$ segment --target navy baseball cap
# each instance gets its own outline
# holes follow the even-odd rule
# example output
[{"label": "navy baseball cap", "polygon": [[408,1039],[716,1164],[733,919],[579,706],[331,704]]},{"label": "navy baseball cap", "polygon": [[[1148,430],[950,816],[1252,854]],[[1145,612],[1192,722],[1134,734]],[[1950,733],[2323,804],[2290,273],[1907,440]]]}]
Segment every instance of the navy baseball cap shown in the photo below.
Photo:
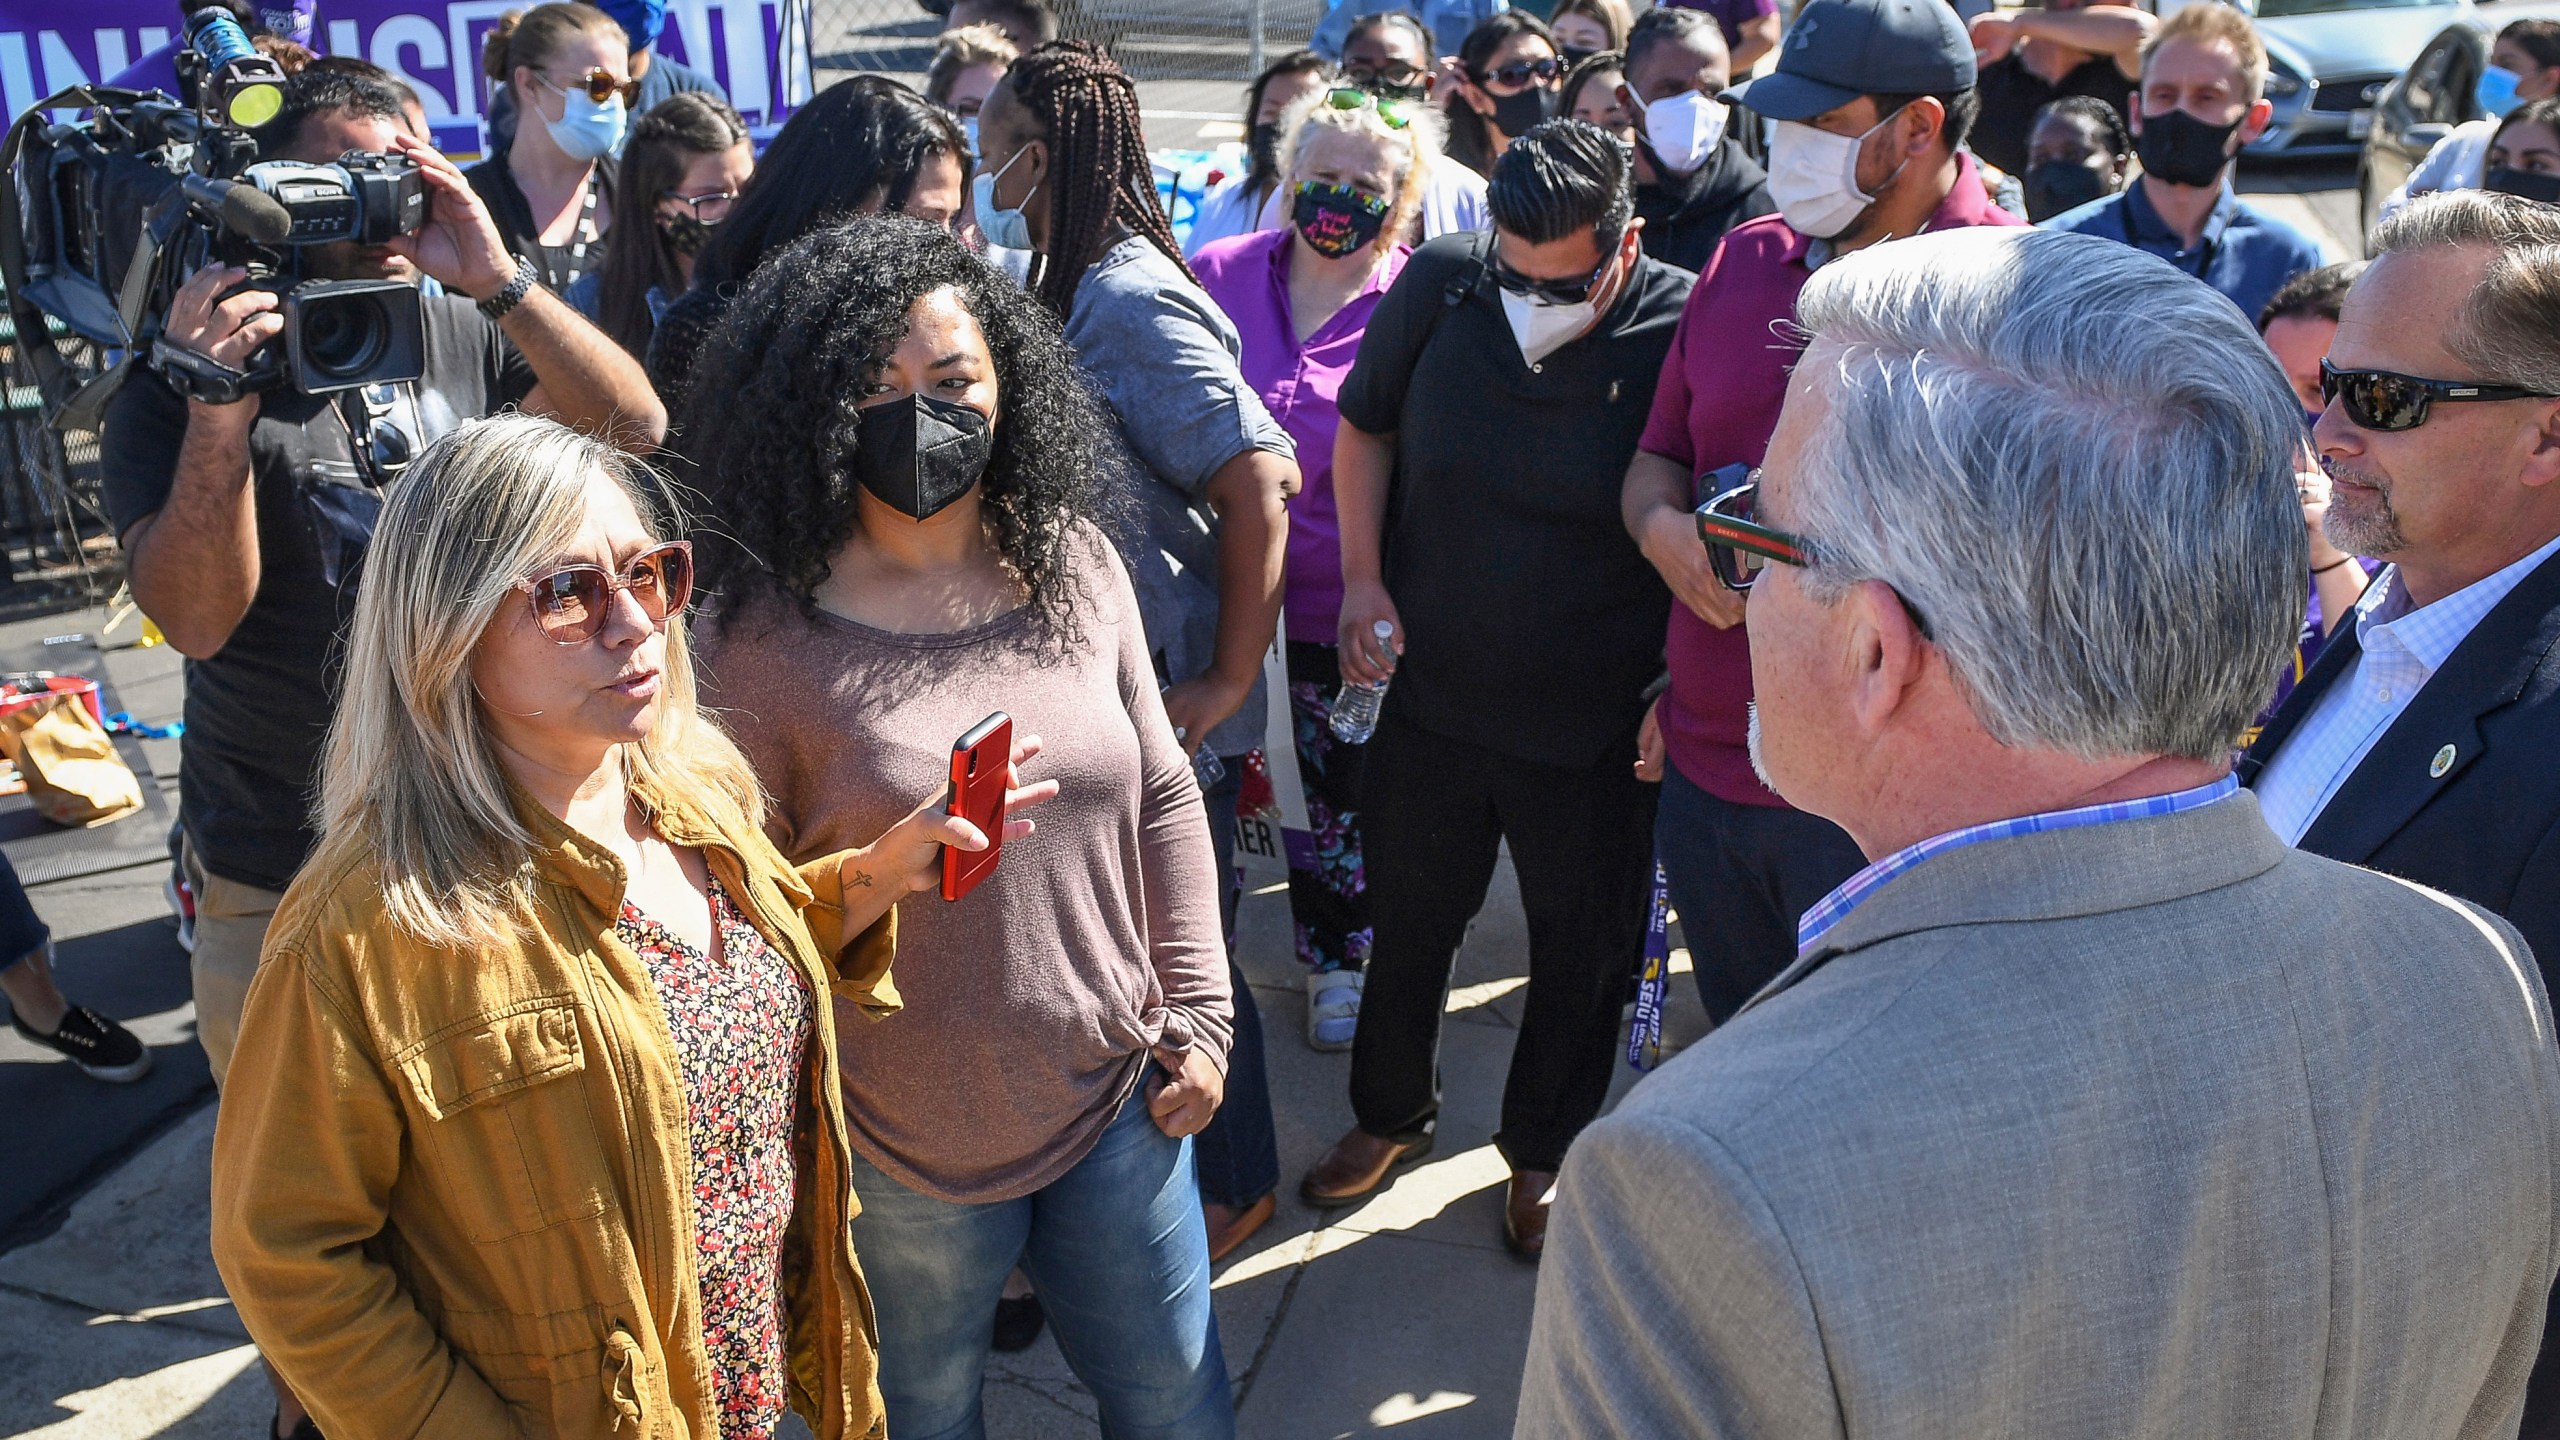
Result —
[{"label": "navy baseball cap", "polygon": [[1723,97],[1774,120],[1807,121],[1865,95],[1945,94],[1974,87],[1977,73],[1974,49],[1965,26],[1947,0],[1809,0],[1786,33],[1774,72],[1723,92]]}]

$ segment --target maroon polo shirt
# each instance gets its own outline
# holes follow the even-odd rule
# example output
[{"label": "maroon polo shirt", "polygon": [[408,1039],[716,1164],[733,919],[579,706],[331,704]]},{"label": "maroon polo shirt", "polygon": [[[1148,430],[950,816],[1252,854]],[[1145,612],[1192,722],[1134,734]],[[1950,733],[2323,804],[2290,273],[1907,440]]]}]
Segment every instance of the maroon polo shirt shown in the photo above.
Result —
[{"label": "maroon polo shirt", "polygon": [[[1807,256],[1812,243],[1772,214],[1735,227],[1711,256],[1685,306],[1658,384],[1640,449],[1679,462],[1695,477],[1732,463],[1760,464],[1775,426],[1792,368],[1803,346],[1790,324],[1797,296],[1812,272]],[[1672,607],[1665,647],[1670,683],[1657,712],[1669,760],[1687,780],[1727,802],[1777,807],[1786,803],[1758,782],[1747,758],[1746,737],[1752,682],[1746,627],[1718,630],[1677,603]],[[2018,226],[2026,223],[1993,204],[1969,155],[1959,155],[1955,187],[1924,228],[1929,231],[1976,225]]]}]

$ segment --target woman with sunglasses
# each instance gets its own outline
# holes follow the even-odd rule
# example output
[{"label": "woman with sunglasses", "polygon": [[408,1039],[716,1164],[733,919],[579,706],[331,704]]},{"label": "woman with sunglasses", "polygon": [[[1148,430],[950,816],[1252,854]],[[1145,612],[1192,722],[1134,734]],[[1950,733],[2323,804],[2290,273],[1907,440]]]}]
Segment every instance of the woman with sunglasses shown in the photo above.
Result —
[{"label": "woman with sunglasses", "polygon": [[[651,519],[646,472],[602,443],[549,421],[512,414],[466,426],[432,446],[390,498],[353,621],[341,703],[320,775],[321,844],[282,901],[247,1008],[215,1144],[213,1248],[231,1297],[263,1352],[329,1435],[770,1435],[788,1405],[824,1440],[877,1433],[876,1332],[846,1225],[858,1208],[836,1085],[838,1019],[893,1013],[891,904],[938,879],[940,848],[985,849],[990,837],[941,811],[938,787],[922,786],[873,843],[789,866],[764,838],[758,781],[718,725],[696,711],[682,612],[693,583],[690,550]],[[1042,785],[1008,795],[1016,806],[1054,793]]]},{"label": "woman with sunglasses", "polygon": [[644,358],[660,315],[690,286],[698,254],[726,218],[754,168],[754,154],[742,118],[726,100],[704,91],[674,95],[639,120],[619,164],[615,213],[601,264],[580,277],[563,296],[633,356]]},{"label": "woman with sunglasses", "polygon": [[611,158],[626,138],[629,102],[639,83],[628,76],[628,36],[619,21],[578,0],[556,0],[502,17],[483,42],[483,70],[492,84],[510,90],[521,119],[507,148],[465,170],[465,177],[487,205],[510,249],[535,263],[543,285],[561,294],[603,258],[603,238],[613,225],[615,178]]},{"label": "woman with sunglasses", "polygon": [[[1405,243],[1437,159],[1438,117],[1424,107],[1340,87],[1294,108],[1283,174],[1286,226],[1217,242],[1191,258],[1203,287],[1235,324],[1242,343],[1241,373],[1294,440],[1304,473],[1302,491],[1291,500],[1283,611],[1292,730],[1315,851],[1315,868],[1291,870],[1290,893],[1299,960],[1309,968],[1306,1042],[1317,1051],[1347,1051],[1353,1038],[1370,941],[1358,820],[1359,750],[1335,740],[1325,720],[1341,682],[1335,641],[1342,596],[1340,544],[1330,462],[1340,418],[1335,400],[1359,352],[1368,320],[1412,253]],[[1258,1206],[1266,1190],[1235,1196],[1210,1189],[1208,1202],[1221,1209]],[[1221,1139],[1214,1123],[1204,1152]]]},{"label": "woman with sunglasses", "polygon": [[799,242],[750,278],[702,358],[686,439],[723,542],[705,557],[721,605],[703,647],[706,688],[776,797],[773,833],[787,856],[817,856],[904,813],[906,792],[944,776],[954,740],[998,709],[1047,737],[1067,788],[1031,844],[1006,846],[991,874],[958,901],[909,904],[900,915],[901,1014],[846,1048],[838,1064],[864,1209],[853,1223],[877,1306],[889,1434],[916,1437],[979,1434],[979,1396],[1000,1290],[1018,1262],[1027,1272],[1107,1434],[1214,1440],[1233,1434],[1227,1378],[1209,1302],[1209,1263],[1190,1140],[1221,1105],[1235,1016],[1218,914],[1218,882],[1195,774],[1167,719],[1135,591],[1097,521],[1106,494],[1122,492],[1116,447],[1055,321],[1019,287],[936,226],[880,215]]},{"label": "woman with sunglasses", "polygon": [[1520,134],[1555,115],[1563,69],[1553,35],[1543,21],[1521,10],[1497,14],[1471,30],[1447,69],[1448,156],[1481,175],[1490,175],[1492,164]]}]

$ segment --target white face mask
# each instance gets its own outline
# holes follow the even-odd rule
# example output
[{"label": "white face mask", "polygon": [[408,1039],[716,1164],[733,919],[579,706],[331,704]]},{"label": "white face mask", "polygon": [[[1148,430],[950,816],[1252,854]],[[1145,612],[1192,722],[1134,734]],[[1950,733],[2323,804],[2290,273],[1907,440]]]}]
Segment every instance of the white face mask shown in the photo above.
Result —
[{"label": "white face mask", "polygon": [[1683,176],[1695,172],[1724,137],[1730,116],[1727,103],[1691,90],[1652,101],[1643,108],[1647,142],[1664,165]]},{"label": "white face mask", "polygon": [[1894,117],[1889,116],[1857,137],[1840,136],[1800,122],[1777,121],[1772,139],[1768,181],[1771,195],[1789,227],[1812,239],[1832,239],[1850,229],[1876,198],[1858,188],[1855,170],[1864,140]]},{"label": "white face mask", "polygon": [[1506,291],[1500,294],[1505,316],[1527,362],[1534,365],[1590,328],[1597,318],[1597,308],[1590,299],[1573,305],[1553,305]]}]

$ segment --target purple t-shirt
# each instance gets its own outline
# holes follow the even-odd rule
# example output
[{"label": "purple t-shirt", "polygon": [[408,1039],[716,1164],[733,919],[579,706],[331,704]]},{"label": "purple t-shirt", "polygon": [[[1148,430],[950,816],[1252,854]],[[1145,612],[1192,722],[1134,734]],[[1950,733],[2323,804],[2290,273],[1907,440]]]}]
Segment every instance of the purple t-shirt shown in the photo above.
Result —
[{"label": "purple t-shirt", "polygon": [[1289,305],[1289,271],[1295,228],[1282,228],[1226,238],[1203,247],[1188,260],[1203,287],[1234,325],[1242,342],[1240,372],[1294,441],[1302,478],[1301,491],[1291,502],[1283,601],[1289,640],[1334,644],[1342,599],[1338,514],[1331,481],[1331,459],[1340,418],[1336,400],[1357,356],[1369,318],[1411,252],[1399,245],[1359,293],[1301,344]]},{"label": "purple t-shirt", "polygon": [[1718,20],[1728,47],[1737,44],[1740,38],[1740,27],[1743,23],[1778,12],[1777,0],[1660,0],[1669,8],[1692,9],[1709,13]]}]

